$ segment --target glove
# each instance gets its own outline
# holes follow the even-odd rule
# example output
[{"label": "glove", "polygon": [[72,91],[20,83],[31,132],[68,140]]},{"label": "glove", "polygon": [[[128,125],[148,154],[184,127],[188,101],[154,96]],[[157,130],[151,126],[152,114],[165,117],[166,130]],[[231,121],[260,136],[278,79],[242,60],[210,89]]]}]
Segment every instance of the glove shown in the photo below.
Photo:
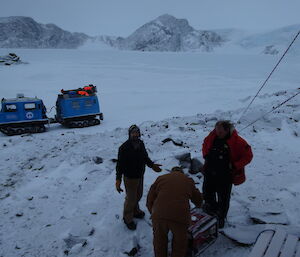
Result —
[{"label": "glove", "polygon": [[118,191],[118,193],[124,192],[123,191],[123,189],[121,187],[121,180],[116,180],[115,186],[117,191]]},{"label": "glove", "polygon": [[160,172],[163,170],[159,167],[163,165],[160,164],[153,164],[152,169],[156,172]]}]

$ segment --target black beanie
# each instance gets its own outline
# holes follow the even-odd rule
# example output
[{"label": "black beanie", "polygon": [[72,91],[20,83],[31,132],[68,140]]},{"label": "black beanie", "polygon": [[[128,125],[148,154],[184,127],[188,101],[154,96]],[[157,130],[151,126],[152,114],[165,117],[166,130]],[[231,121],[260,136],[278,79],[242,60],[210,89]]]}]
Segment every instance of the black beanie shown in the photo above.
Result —
[{"label": "black beanie", "polygon": [[140,130],[138,126],[134,124],[135,125],[131,125],[128,130],[129,138],[131,133],[133,131],[137,131],[141,137],[141,135]]}]

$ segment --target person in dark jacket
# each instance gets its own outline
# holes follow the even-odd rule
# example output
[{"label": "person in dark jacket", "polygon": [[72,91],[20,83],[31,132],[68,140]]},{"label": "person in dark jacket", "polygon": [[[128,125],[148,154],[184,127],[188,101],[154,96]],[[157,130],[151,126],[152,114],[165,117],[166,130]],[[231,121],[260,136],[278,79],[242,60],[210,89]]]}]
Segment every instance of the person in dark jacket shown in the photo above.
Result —
[{"label": "person in dark jacket", "polygon": [[154,171],[159,172],[161,171],[160,164],[156,164],[151,161],[145,148],[144,142],[140,138],[140,130],[137,125],[132,125],[129,129],[129,139],[124,143],[120,146],[118,154],[118,159],[116,167],[116,189],[120,194],[123,190],[121,187],[122,176],[123,177],[125,188],[126,194],[123,213],[123,219],[128,229],[132,230],[136,230],[136,224],[132,218],[143,218],[145,214],[139,207],[139,202],[142,197],[143,193],[143,180],[145,169],[145,165],[153,169]]},{"label": "person in dark jacket", "polygon": [[196,207],[200,208],[202,203],[202,195],[196,187],[194,181],[186,176],[180,167],[173,167],[170,174],[159,176],[151,187],[147,197],[147,207],[151,215],[153,227],[153,241],[155,257],[168,257],[168,232],[171,231],[173,235],[172,244],[172,252],[171,257],[185,257],[186,255],[188,242],[188,227],[191,221],[190,206],[189,201],[191,200]]},{"label": "person in dark jacket", "polygon": [[223,229],[229,208],[232,186],[232,184],[237,185],[241,184],[246,180],[244,168],[248,163],[250,163],[253,157],[252,151],[250,145],[241,137],[237,133],[230,121],[220,120],[215,125],[215,129],[204,139],[202,151],[205,162],[203,170],[204,174],[203,192],[205,203],[204,208],[207,212],[217,214],[219,221],[219,227]]}]

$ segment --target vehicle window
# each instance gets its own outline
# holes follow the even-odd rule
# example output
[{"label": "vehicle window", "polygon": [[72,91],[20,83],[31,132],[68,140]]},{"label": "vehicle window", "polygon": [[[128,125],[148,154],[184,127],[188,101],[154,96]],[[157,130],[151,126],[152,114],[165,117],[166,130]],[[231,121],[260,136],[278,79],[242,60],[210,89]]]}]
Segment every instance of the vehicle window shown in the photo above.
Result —
[{"label": "vehicle window", "polygon": [[72,108],[75,109],[80,109],[80,105],[79,101],[72,101]]},{"label": "vehicle window", "polygon": [[89,107],[93,105],[93,102],[90,100],[86,100],[85,102],[85,106]]},{"label": "vehicle window", "polygon": [[32,110],[36,109],[36,104],[34,103],[28,103],[24,104],[25,111],[26,110]]},{"label": "vehicle window", "polygon": [[5,111],[8,112],[13,112],[17,111],[17,106],[14,104],[9,104],[5,105]]}]

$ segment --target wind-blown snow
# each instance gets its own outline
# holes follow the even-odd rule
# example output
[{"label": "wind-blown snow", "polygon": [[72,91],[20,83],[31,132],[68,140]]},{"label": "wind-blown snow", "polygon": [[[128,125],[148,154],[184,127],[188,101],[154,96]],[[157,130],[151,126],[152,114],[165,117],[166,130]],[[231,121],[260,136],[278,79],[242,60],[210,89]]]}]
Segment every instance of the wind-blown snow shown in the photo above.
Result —
[{"label": "wind-blown snow", "polygon": [[[298,25],[292,25],[281,28],[271,31],[257,34],[251,35],[240,40],[239,44],[245,48],[249,49],[250,48],[255,48],[261,51],[267,47],[272,45],[279,53],[279,51],[283,53],[284,51],[292,41],[297,34],[300,30],[300,24],[296,24]],[[291,52],[294,54],[298,54],[299,56],[300,50],[300,46],[299,41],[296,41],[293,48],[292,47]]]},{"label": "wind-blown snow", "polygon": [[[112,257],[125,256],[124,252],[129,251],[138,243],[141,247],[138,256],[153,257],[152,234],[148,212],[145,220],[138,221],[137,232],[128,231],[122,222],[122,211],[124,194],[119,195],[114,189],[115,173],[115,163],[111,160],[116,158],[118,148],[127,138],[127,127],[134,123],[140,125],[146,147],[152,160],[163,165],[164,173],[179,162],[174,158],[178,153],[187,152],[201,159],[201,147],[203,140],[218,119],[238,120],[243,109],[248,103],[277,61],[279,57],[240,54],[166,53],[153,53],[87,49],[76,50],[32,50],[0,49],[0,56],[12,51],[30,64],[14,66],[0,66],[1,97],[14,97],[16,93],[23,92],[27,96],[37,96],[43,99],[48,109],[52,107],[61,88],[68,89],[92,83],[98,86],[98,94],[104,118],[102,125],[81,129],[69,129],[56,125],[51,125],[46,133],[11,137],[0,135],[1,154],[0,171],[0,200],[2,208],[0,214],[0,255],[7,257],[26,256],[100,256]],[[254,225],[251,216],[263,218],[268,222],[273,216],[265,216],[267,211],[283,212],[276,222],[289,221],[283,228],[299,235],[300,218],[299,169],[300,108],[299,95],[274,113],[267,116],[249,128],[242,131],[241,135],[252,145],[254,156],[252,163],[247,168],[247,182],[233,189],[231,206],[228,219],[227,233],[239,238],[245,237],[242,233],[249,230],[249,242],[264,226]],[[298,73],[300,66],[298,59],[288,54],[279,68],[237,127],[239,130],[296,92],[299,85]],[[220,234],[216,243],[205,252],[206,257],[242,257],[248,255],[250,248],[238,246],[229,239]],[[146,168],[144,194],[140,207],[145,210],[145,199],[149,188],[159,174]],[[169,137],[184,144],[182,148],[169,142],[162,145],[162,140]],[[193,178],[201,190],[202,178],[194,174]],[[104,163],[96,164],[97,157],[101,157]],[[54,109],[48,116],[54,116]]]}]

